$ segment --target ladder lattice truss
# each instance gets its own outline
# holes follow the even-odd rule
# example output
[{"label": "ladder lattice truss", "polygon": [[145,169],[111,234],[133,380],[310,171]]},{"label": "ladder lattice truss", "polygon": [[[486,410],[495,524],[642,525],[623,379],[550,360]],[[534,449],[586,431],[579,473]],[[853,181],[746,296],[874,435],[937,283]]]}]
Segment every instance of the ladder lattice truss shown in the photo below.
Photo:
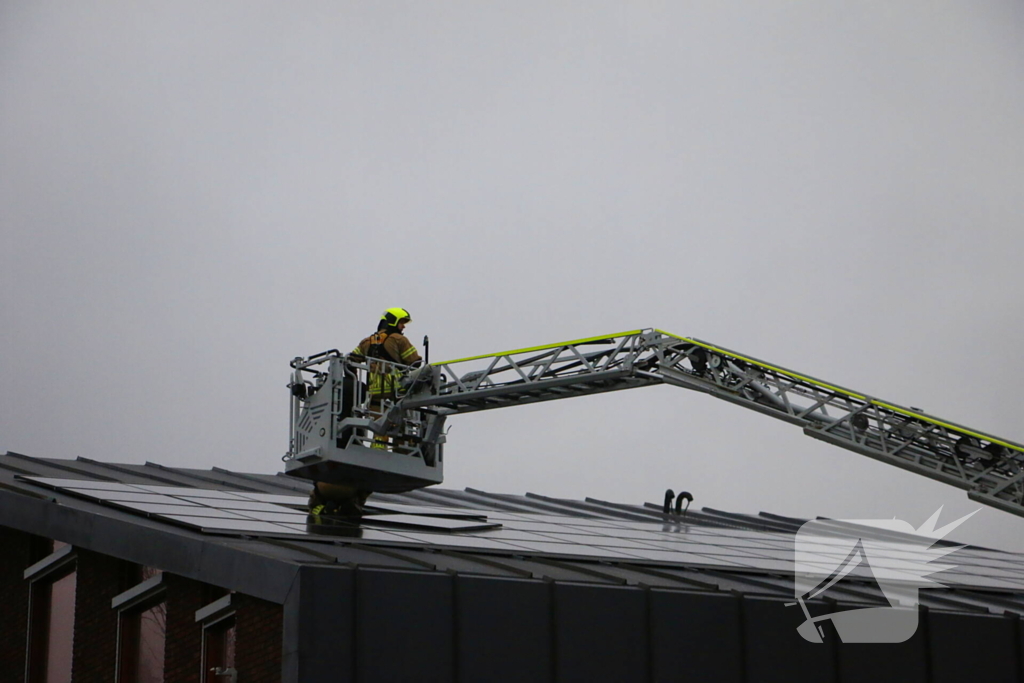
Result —
[{"label": "ladder lattice truss", "polygon": [[973,500],[1024,516],[1024,446],[936,418],[915,409],[905,408],[694,339],[649,329],[633,331],[434,364],[433,381],[399,401],[399,409],[426,409],[449,415],[658,384],[669,384],[705,393],[802,427],[806,435],[967,490]]}]

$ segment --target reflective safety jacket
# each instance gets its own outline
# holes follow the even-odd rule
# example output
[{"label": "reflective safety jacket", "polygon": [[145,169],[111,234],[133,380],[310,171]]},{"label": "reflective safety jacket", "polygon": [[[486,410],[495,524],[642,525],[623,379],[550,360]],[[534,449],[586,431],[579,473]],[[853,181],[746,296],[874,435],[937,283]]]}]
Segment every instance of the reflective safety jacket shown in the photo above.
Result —
[{"label": "reflective safety jacket", "polygon": [[[417,350],[407,338],[398,331],[389,333],[382,330],[362,340],[352,351],[352,355],[370,358],[379,358],[403,365],[410,365],[421,360]],[[370,363],[369,390],[372,396],[394,395],[400,370],[386,363]]]}]

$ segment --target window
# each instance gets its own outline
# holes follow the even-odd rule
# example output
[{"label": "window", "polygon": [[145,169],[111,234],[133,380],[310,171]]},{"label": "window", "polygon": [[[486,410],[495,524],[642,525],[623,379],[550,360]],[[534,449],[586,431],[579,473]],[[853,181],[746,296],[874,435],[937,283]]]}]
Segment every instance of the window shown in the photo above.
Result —
[{"label": "window", "polygon": [[237,677],[235,666],[235,650],[236,640],[235,615],[231,600],[232,596],[228,594],[213,602],[196,612],[195,620],[203,625],[202,683],[234,683]]},{"label": "window", "polygon": [[75,612],[76,584],[75,557],[73,547],[63,544],[52,553],[27,569],[24,576],[31,581],[30,594],[26,679],[30,683],[70,683],[72,670]]},{"label": "window", "polygon": [[118,683],[164,683],[164,663],[166,632],[166,601],[162,601],[146,609],[137,609],[121,613],[119,629],[120,634],[119,649]]},{"label": "window", "polygon": [[118,626],[118,654],[117,683],[163,683],[166,639],[166,592],[161,571],[143,567],[134,569],[134,576],[144,580],[112,599],[112,607],[119,611]]},{"label": "window", "polygon": [[232,673],[235,668],[235,620],[232,616],[204,629],[204,650],[203,655],[205,676],[204,683],[226,683],[233,680]]}]

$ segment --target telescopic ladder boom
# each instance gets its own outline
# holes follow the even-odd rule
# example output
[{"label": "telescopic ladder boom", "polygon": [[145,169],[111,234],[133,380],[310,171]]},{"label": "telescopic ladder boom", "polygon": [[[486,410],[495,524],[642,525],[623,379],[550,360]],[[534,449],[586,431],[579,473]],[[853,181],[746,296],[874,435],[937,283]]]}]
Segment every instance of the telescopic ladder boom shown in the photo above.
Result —
[{"label": "telescopic ladder boom", "polygon": [[966,490],[971,499],[1024,517],[1024,446],[823,381],[693,338],[682,337],[656,329],[645,329],[433,364],[439,373],[430,391],[412,394],[403,399],[406,408],[430,408],[446,414],[456,414],[664,383],[698,391],[801,427],[808,436]]},{"label": "telescopic ladder boom", "polygon": [[[445,419],[451,415],[666,383],[701,392],[801,427],[805,435],[969,491],[971,499],[1024,517],[1024,446],[854,391],[693,338],[682,337],[656,329],[643,329],[437,363],[406,373],[393,397],[373,405],[362,390],[373,367],[334,351],[293,362],[292,447],[285,457],[289,474],[319,480],[352,481],[354,476],[365,490],[406,490],[440,482]],[[300,392],[300,372],[313,372],[322,363],[329,363],[328,372],[317,372],[316,386]],[[371,449],[373,439],[390,438],[395,443],[386,450]]]}]

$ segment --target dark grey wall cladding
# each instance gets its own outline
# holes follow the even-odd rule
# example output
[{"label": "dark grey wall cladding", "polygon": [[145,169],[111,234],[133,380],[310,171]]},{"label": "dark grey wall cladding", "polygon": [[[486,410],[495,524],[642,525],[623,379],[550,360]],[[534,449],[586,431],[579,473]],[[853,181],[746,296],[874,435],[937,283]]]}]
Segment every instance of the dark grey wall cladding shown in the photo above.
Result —
[{"label": "dark grey wall cladding", "polygon": [[[919,627],[913,636],[905,642],[896,644],[873,644],[843,643],[837,647],[838,655],[839,680],[844,682],[855,681],[898,681],[902,683],[926,683],[929,679],[927,628],[925,624],[919,622]],[[840,605],[829,607],[829,611],[858,608],[864,606]],[[920,618],[923,622],[925,618],[923,611]]]},{"label": "dark grey wall cladding", "polygon": [[[282,663],[283,675],[281,680],[291,683],[322,681],[354,681],[355,664],[353,645],[355,641],[354,570],[345,568],[304,566],[299,572],[284,603]],[[396,620],[400,615],[391,614]]]},{"label": "dark grey wall cladding", "polygon": [[356,681],[375,682],[393,681],[448,682],[453,680],[454,666],[453,575],[428,572],[413,573],[398,571],[356,569],[355,596],[356,628],[355,639]]},{"label": "dark grey wall cladding", "polygon": [[[328,681],[549,682],[685,681],[722,683],[898,681],[902,682],[1019,681],[1022,635],[1016,618],[923,611],[919,632],[904,644],[866,645],[840,643],[829,621],[821,622],[827,634],[823,644],[807,643],[795,630],[804,618],[801,609],[776,599],[707,592],[551,582],[400,570],[303,566],[285,604],[285,682]],[[857,606],[808,603],[813,615]]]},{"label": "dark grey wall cladding", "polygon": [[556,665],[556,681],[575,682],[647,680],[648,651],[647,606],[644,591],[634,588],[555,583],[554,617]]},{"label": "dark grey wall cladding", "polygon": [[932,680],[936,683],[951,683],[965,681],[984,681],[988,683],[1016,682],[1020,680],[1019,663],[1019,620],[1005,617],[981,615],[976,616],[932,611],[927,614],[926,623],[930,645]]},{"label": "dark grey wall cladding", "polygon": [[511,579],[490,579],[460,576],[455,583],[457,648],[459,681],[486,681],[494,683],[517,683],[528,681],[540,683],[551,680],[553,669],[551,624],[551,584],[539,581]]},{"label": "dark grey wall cladding", "polygon": [[656,683],[682,681],[729,683],[739,683],[743,680],[740,599],[736,595],[725,593],[701,593],[651,589],[650,594],[650,630],[653,679]]},{"label": "dark grey wall cladding", "polygon": [[[789,606],[782,600],[764,598],[744,597],[742,603],[744,649],[746,654],[745,663],[748,683],[830,683],[836,680],[834,663],[835,657],[834,638],[828,638],[822,643],[811,643],[803,639],[797,632],[797,628],[804,620],[804,614],[798,605]],[[831,610],[820,604],[808,603],[810,613],[815,616]]]}]

